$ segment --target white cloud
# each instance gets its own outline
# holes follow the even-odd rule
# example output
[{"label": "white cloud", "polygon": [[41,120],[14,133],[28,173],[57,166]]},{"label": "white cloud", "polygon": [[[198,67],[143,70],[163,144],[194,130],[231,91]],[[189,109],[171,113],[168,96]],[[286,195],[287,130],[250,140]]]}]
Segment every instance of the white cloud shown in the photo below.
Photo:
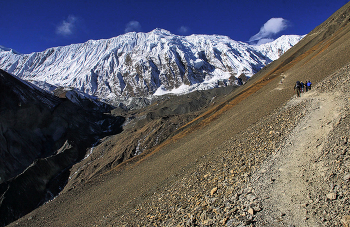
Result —
[{"label": "white cloud", "polygon": [[178,30],[179,33],[182,34],[187,34],[189,31],[190,30],[189,27],[183,26],[181,26]]},{"label": "white cloud", "polygon": [[249,41],[251,42],[255,42],[260,43],[260,44],[265,43],[269,40],[269,41],[273,41],[272,36],[284,30],[288,27],[288,21],[282,18],[271,18],[263,25],[258,33],[251,37]]},{"label": "white cloud", "polygon": [[56,28],[56,34],[64,36],[69,36],[73,34],[76,28],[78,22],[78,18],[72,15],[70,15],[67,19],[62,21]]},{"label": "white cloud", "polygon": [[132,32],[137,32],[141,31],[141,24],[137,21],[131,21],[126,24],[125,33]]}]

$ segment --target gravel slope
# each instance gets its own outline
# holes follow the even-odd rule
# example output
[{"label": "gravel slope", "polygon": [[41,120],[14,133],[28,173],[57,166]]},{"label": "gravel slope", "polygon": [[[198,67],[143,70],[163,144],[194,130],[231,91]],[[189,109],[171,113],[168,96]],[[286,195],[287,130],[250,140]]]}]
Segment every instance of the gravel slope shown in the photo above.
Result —
[{"label": "gravel slope", "polygon": [[205,162],[198,165],[194,172],[185,175],[179,180],[167,185],[162,191],[156,192],[129,212],[122,213],[112,212],[100,219],[94,226],[154,226],[216,226],[220,224],[227,226],[341,226],[342,221],[346,220],[350,206],[349,193],[350,166],[348,148],[349,128],[350,68],[349,65],[321,83],[310,92],[302,94],[301,98],[293,97],[285,106],[248,129],[243,134],[233,138],[206,156],[201,157]]}]

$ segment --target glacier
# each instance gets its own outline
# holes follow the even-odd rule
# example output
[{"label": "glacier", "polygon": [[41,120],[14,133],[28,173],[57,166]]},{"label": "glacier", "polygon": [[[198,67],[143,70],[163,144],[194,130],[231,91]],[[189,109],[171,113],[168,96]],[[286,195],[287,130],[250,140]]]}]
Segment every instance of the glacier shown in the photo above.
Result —
[{"label": "glacier", "polygon": [[272,42],[257,46],[233,40],[226,36],[214,35],[197,35],[183,36],[175,35],[164,29],[156,29],[148,33],[132,32],[109,39],[95,40],[90,40],[84,43],[50,48],[42,52],[36,52],[29,54],[21,54],[11,49],[0,46],[0,68],[22,79],[51,92],[58,88],[71,89],[115,106],[121,103],[130,103],[130,99],[150,97],[172,93],[177,94],[187,93],[192,91],[209,89],[220,86],[225,86],[238,83],[237,78],[243,75],[249,78],[269,63],[277,59],[285,52],[301,40],[305,36],[293,35],[284,35]]}]

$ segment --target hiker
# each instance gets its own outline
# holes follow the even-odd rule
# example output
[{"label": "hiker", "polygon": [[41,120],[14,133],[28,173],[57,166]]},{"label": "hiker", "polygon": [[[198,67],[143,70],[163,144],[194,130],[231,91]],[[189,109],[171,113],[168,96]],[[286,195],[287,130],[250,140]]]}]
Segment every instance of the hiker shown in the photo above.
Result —
[{"label": "hiker", "polygon": [[311,86],[312,84],[309,79],[306,84],[307,90],[311,90]]},{"label": "hiker", "polygon": [[301,86],[301,93],[304,93],[304,85],[305,85],[302,81],[300,82]]},{"label": "hiker", "polygon": [[296,90],[297,96],[298,97],[300,97],[301,85],[300,81],[297,81],[294,87],[294,90]]},{"label": "hiker", "polygon": [[308,92],[307,81],[305,83],[305,92]]}]

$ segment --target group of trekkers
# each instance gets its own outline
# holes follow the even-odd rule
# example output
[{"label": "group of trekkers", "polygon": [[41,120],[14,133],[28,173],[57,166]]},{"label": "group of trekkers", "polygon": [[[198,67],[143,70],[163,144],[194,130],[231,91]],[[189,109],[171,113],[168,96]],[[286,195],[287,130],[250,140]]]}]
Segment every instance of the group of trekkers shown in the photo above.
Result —
[{"label": "group of trekkers", "polygon": [[307,92],[307,91],[311,90],[311,86],[312,84],[309,80],[304,83],[301,81],[297,81],[294,87],[294,90],[296,90],[297,96],[300,97],[301,93]]}]

